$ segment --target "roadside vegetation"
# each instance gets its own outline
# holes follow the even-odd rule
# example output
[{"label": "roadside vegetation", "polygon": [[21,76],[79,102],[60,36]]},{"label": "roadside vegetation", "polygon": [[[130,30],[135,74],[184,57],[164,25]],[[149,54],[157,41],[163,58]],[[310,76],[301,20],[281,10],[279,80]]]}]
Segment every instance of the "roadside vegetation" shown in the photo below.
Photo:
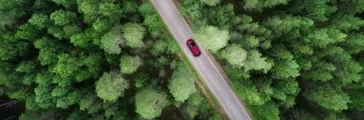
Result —
[{"label": "roadside vegetation", "polygon": [[238,96],[249,106],[249,110],[256,119],[263,120],[275,120],[284,119],[288,120],[357,119],[364,119],[363,113],[364,107],[364,75],[364,59],[362,59],[364,52],[364,0],[347,1],[335,0],[180,0],[179,10],[189,21],[194,32],[196,40],[216,57],[231,80],[231,86]]},{"label": "roadside vegetation", "polygon": [[221,119],[195,84],[196,77],[193,72],[188,72],[188,67],[179,58],[176,53],[180,51],[177,44],[164,28],[164,25],[150,3],[136,0],[0,0],[0,115],[0,119],[43,120],[61,119],[76,120],[93,119],[97,120],[108,119],[112,120],[167,119],[186,119],[217,120]]}]

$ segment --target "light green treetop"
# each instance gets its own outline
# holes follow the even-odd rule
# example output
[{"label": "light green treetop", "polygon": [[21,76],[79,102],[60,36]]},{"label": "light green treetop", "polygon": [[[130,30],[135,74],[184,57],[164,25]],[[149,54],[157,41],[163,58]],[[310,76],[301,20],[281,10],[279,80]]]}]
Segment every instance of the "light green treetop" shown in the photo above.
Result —
[{"label": "light green treetop", "polygon": [[247,52],[238,45],[237,44],[233,44],[223,50],[222,51],[221,53],[222,55],[231,65],[239,68],[244,66],[246,58],[247,58]]},{"label": "light green treetop", "polygon": [[120,63],[120,72],[124,74],[131,74],[135,72],[143,63],[142,59],[138,56],[123,56],[122,58],[121,56]]},{"label": "light green treetop", "polygon": [[208,49],[215,53],[216,52],[226,46],[228,41],[230,37],[229,32],[226,30],[218,30],[220,29],[214,26],[204,26],[206,27],[202,27],[195,33],[195,37],[198,42],[207,49]]},{"label": "light green treetop", "polygon": [[140,47],[144,45],[144,42],[143,44],[142,40],[145,34],[146,30],[143,26],[136,23],[128,23],[124,25],[122,30],[124,34],[123,35],[124,38],[126,42],[126,46],[127,45],[133,48],[138,47]]},{"label": "light green treetop", "polygon": [[167,106],[169,103],[169,102],[165,94],[164,93],[160,93],[155,90],[150,88],[146,88],[136,93],[135,99],[136,111],[141,117],[148,119],[151,119],[160,116],[163,108]]},{"label": "light green treetop", "polygon": [[179,68],[178,70],[173,73],[171,81],[169,83],[168,88],[169,88],[171,93],[177,102],[178,101],[182,102],[189,98],[191,94],[192,94],[197,91],[196,90],[195,86],[194,81],[195,78],[184,68]]},{"label": "light green treetop", "polygon": [[121,96],[123,96],[124,92],[125,89],[129,88],[129,82],[123,78],[120,72],[116,71],[112,71],[108,73],[106,72],[102,75],[96,83],[96,90],[97,96],[101,98],[105,101],[109,101],[114,102]]}]

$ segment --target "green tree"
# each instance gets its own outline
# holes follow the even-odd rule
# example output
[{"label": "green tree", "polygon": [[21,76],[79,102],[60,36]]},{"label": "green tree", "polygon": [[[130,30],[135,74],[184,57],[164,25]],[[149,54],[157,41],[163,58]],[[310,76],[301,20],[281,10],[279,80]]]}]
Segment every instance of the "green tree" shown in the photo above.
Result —
[{"label": "green tree", "polygon": [[48,16],[44,14],[33,14],[33,15],[28,21],[30,24],[35,26],[41,29],[45,28],[46,27],[50,24],[50,20]]},{"label": "green tree", "polygon": [[74,7],[72,6],[76,4],[76,0],[51,0],[57,4],[64,6],[66,8],[70,9],[72,7]]},{"label": "green tree", "polygon": [[76,14],[72,12],[68,11],[60,10],[58,10],[54,12],[50,15],[50,20],[53,20],[55,25],[64,26],[72,22],[76,19]]},{"label": "green tree", "polygon": [[210,6],[215,6],[220,3],[220,0],[201,0],[201,2]]},{"label": "green tree", "polygon": [[233,44],[223,50],[222,51],[221,53],[223,58],[225,58],[232,66],[237,67],[239,68],[244,66],[245,65],[245,61],[247,57],[247,52],[236,44]]},{"label": "green tree", "polygon": [[99,2],[101,1],[97,1],[81,0],[77,0],[78,11],[83,14],[84,14],[84,18],[83,21],[89,24],[91,24],[97,20],[98,13],[99,9]]},{"label": "green tree", "polygon": [[192,94],[196,92],[196,90],[194,82],[195,78],[184,68],[179,68],[177,71],[173,72],[173,74],[170,82],[169,83],[168,88],[169,88],[171,93],[177,102],[178,101],[183,102],[188,99],[191,95]]},{"label": "green tree", "polygon": [[29,44],[29,43],[24,41],[18,40],[12,34],[8,33],[5,33],[0,36],[0,56],[1,60],[7,60],[12,59],[18,56],[23,56],[26,52],[28,48]]},{"label": "green tree", "polygon": [[117,25],[110,31],[104,35],[102,36],[101,41],[101,49],[102,47],[105,51],[106,52],[112,54],[120,54],[121,50],[120,46],[118,45],[123,44],[124,40],[122,36],[122,34],[120,28],[122,28],[118,25]]},{"label": "green tree", "polygon": [[146,88],[146,89],[141,90],[136,93],[135,98],[136,112],[142,117],[147,119],[151,119],[160,116],[162,112],[162,109],[168,105],[169,103],[168,99],[166,98],[166,94],[158,92],[155,90],[150,88]]},{"label": "green tree", "polygon": [[75,34],[70,37],[71,42],[70,40],[70,42],[74,44],[74,46],[82,48],[86,48],[90,47],[90,43],[89,45],[90,40],[89,36],[87,36],[83,33],[77,33],[79,34]]},{"label": "green tree", "polygon": [[36,63],[33,61],[22,61],[18,66],[15,71],[20,72],[29,73],[34,72],[35,69],[36,71]]},{"label": "green tree", "polygon": [[62,54],[58,56],[58,62],[54,68],[53,72],[55,73],[61,77],[65,78],[69,77],[75,73],[73,72],[79,71],[82,65],[77,58],[70,56],[72,55],[66,54]]},{"label": "green tree", "polygon": [[332,87],[332,86],[328,84],[324,84],[324,85],[319,86],[321,87],[314,86],[310,89],[306,89],[308,90],[304,92],[304,96],[309,100],[318,104],[323,107],[327,109],[333,110],[335,111],[344,110],[348,109],[348,103],[351,103],[350,97],[344,92],[339,88]]},{"label": "green tree", "polygon": [[[6,27],[11,28],[16,28],[17,24],[18,24],[16,20],[17,19],[25,15],[26,14],[24,9],[27,2],[28,1],[20,0],[8,1],[4,0],[0,0],[0,12],[1,16],[0,23],[0,30],[4,29],[5,31]],[[15,24],[16,26],[14,26]]]},{"label": "green tree", "polygon": [[97,19],[95,23],[93,23],[93,27],[96,31],[100,32],[104,32],[108,30],[112,27],[112,22],[110,20],[106,19]]},{"label": "green tree", "polygon": [[264,120],[277,120],[281,119],[279,117],[279,113],[280,113],[278,108],[276,104],[273,102],[269,102],[265,104],[264,105],[255,107],[253,108],[254,112],[255,113],[256,113],[259,119]]},{"label": "green tree", "polygon": [[214,26],[204,26],[206,27],[201,27],[197,32],[196,30],[195,36],[196,40],[200,43],[201,43],[202,46],[206,47],[206,49],[210,50],[215,53],[216,52],[226,46],[229,39],[230,38],[229,33],[227,30],[218,30],[220,29]]},{"label": "green tree", "polygon": [[112,3],[102,3],[101,5],[100,3],[99,9],[99,13],[105,16],[110,17],[115,17],[115,15],[120,16],[121,16],[122,10],[119,6]]},{"label": "green tree", "polygon": [[124,34],[123,33],[124,40],[125,38],[126,45],[127,45],[133,48],[138,47],[140,47],[144,45],[144,42],[143,44],[142,40],[145,34],[146,29],[142,26],[136,23],[128,23],[124,25],[122,30]]},{"label": "green tree", "polygon": [[122,58],[121,56],[120,63],[120,72],[124,74],[131,74],[135,72],[143,63],[142,59],[138,56],[123,56]]},{"label": "green tree", "polygon": [[265,73],[272,68],[272,64],[268,62],[267,62],[265,57],[262,57],[261,53],[256,50],[252,50],[254,51],[250,51],[247,58],[244,68],[245,71],[254,70],[263,70]]},{"label": "green tree", "polygon": [[115,71],[111,71],[110,73],[105,72],[99,79],[96,83],[96,91],[97,95],[105,101],[108,101],[115,102],[118,98],[123,96],[124,94],[124,90],[129,88],[129,82],[123,78],[121,74],[119,72]]},{"label": "green tree", "polygon": [[337,7],[329,5],[331,1],[329,0],[323,0],[319,1],[311,0],[308,0],[304,1],[299,1],[296,3],[297,5],[295,9],[299,10],[299,12],[306,11],[303,13],[309,14],[311,18],[315,19],[319,21],[326,21],[328,16],[333,13],[337,10]]},{"label": "green tree", "polygon": [[124,12],[127,13],[132,13],[137,12],[138,5],[135,1],[131,0],[123,0],[125,1],[121,1],[123,2],[123,6],[122,7]]}]

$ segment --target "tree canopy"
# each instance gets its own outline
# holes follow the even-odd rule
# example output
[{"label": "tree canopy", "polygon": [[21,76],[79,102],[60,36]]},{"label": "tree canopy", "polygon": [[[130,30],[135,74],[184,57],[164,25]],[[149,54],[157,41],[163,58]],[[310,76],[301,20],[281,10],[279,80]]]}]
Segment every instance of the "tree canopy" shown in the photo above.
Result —
[{"label": "tree canopy", "polygon": [[154,118],[158,116],[162,113],[162,109],[168,105],[169,103],[166,97],[165,93],[161,93],[156,91],[156,90],[148,88],[146,88],[136,93],[135,100],[136,107],[136,111],[139,115],[143,117],[143,118],[150,119]]},{"label": "tree canopy", "polygon": [[[192,74],[185,80],[183,74],[187,71],[185,65],[168,64],[179,61],[176,53],[180,50],[176,40],[167,34],[168,30],[164,28],[164,24],[150,2],[139,0],[43,0],[0,0],[0,95],[1,107],[6,109],[0,109],[0,119],[36,120],[40,119],[55,120],[59,119],[76,120],[90,119],[94,120],[155,119],[163,119],[172,116],[182,117],[185,112],[174,108],[171,103],[187,104],[192,95],[200,90],[194,87],[194,78]],[[207,119],[211,116],[217,114],[201,96],[194,97],[194,106],[200,105],[209,106],[201,112],[195,110],[190,114],[201,119]],[[168,87],[173,78],[173,82],[172,89]],[[180,83],[191,89],[179,87]],[[185,90],[191,90],[186,94],[180,94]],[[204,115],[199,117],[199,113]]]},{"label": "tree canopy", "polygon": [[168,86],[170,90],[171,93],[176,101],[184,102],[185,100],[189,98],[189,96],[195,92],[196,92],[196,90],[194,82],[195,78],[185,69],[183,68],[181,68],[179,69],[173,73],[171,80]]},{"label": "tree canopy", "polygon": [[214,26],[205,26],[207,27],[202,27],[197,31],[196,31],[195,35],[196,39],[201,45],[207,49],[213,51],[211,52],[216,52],[226,46],[229,39],[230,38],[229,33],[227,30],[221,30],[218,28]]},{"label": "tree canopy", "polygon": [[115,102],[118,98],[123,96],[124,94],[125,89],[129,88],[129,84],[128,80],[125,80],[118,71],[112,71],[109,73],[105,72],[99,79],[100,80],[96,82],[96,87],[95,85],[97,96],[99,97],[106,101],[110,101]]}]

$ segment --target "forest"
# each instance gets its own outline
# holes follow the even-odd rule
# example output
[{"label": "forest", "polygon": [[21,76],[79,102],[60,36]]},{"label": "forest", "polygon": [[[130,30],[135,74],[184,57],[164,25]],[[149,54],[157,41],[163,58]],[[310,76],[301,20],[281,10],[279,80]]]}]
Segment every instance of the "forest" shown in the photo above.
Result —
[{"label": "forest", "polygon": [[0,119],[41,120],[63,119],[68,120],[100,120],[105,119],[109,120],[170,119],[205,119],[217,120],[221,118],[206,100],[203,94],[195,85],[195,77],[177,55],[180,50],[177,44],[164,28],[164,24],[157,13],[148,1],[122,0],[0,0]]},{"label": "forest", "polygon": [[239,97],[243,100],[255,119],[264,120],[338,120],[344,120],[348,119],[359,120],[364,120],[364,57],[364,14],[364,0],[199,0],[180,0],[179,10],[189,22],[195,34],[196,40],[215,55],[231,80],[231,87]]},{"label": "forest", "polygon": [[[179,55],[183,54],[156,11],[148,0],[0,0],[0,119],[39,120],[63,119],[68,120],[134,120],[145,119],[174,120],[219,120],[225,118],[211,105],[203,91],[196,84],[197,77]],[[232,88],[245,105],[254,119],[263,120],[320,120],[347,119],[360,120],[364,119],[364,62],[361,58],[364,54],[364,0],[175,0],[178,9],[188,22],[194,33],[196,41],[214,55],[230,79]]]}]

